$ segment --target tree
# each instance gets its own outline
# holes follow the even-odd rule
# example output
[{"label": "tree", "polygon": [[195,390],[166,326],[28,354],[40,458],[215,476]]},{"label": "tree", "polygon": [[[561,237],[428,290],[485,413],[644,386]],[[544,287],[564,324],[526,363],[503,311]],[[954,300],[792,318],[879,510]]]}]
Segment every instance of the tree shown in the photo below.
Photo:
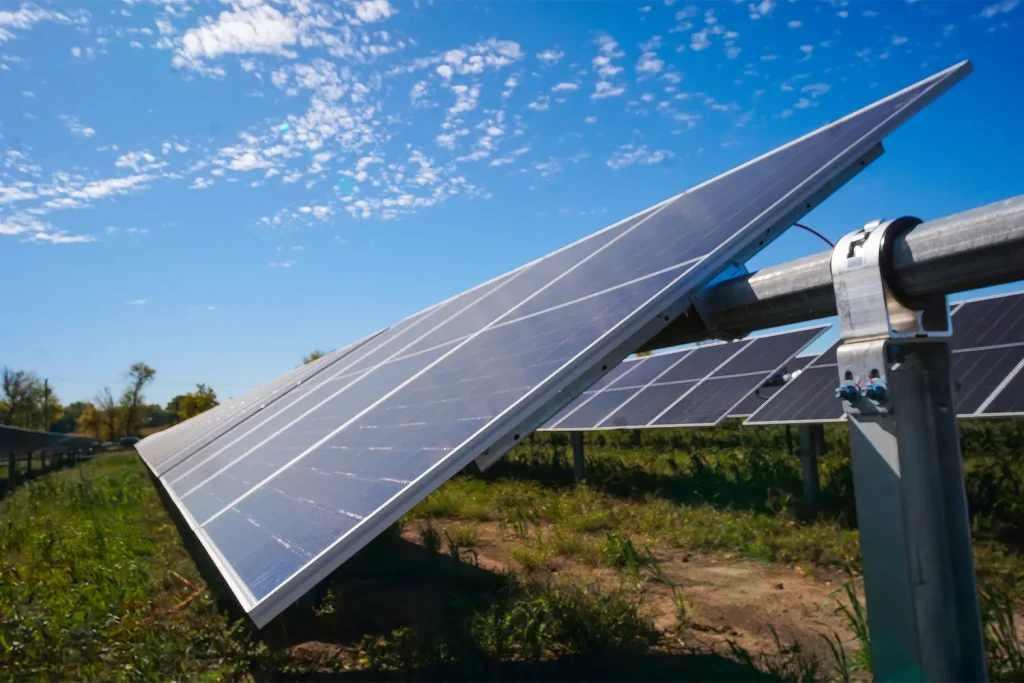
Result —
[{"label": "tree", "polygon": [[102,415],[103,422],[107,432],[106,436],[108,440],[115,441],[121,436],[121,432],[120,428],[122,411],[115,401],[113,395],[108,387],[104,387],[102,391],[98,392],[95,398],[96,406]]},{"label": "tree", "polygon": [[303,359],[303,364],[307,364],[316,360],[324,356],[326,352],[319,350],[314,350],[307,355]]},{"label": "tree", "polygon": [[[151,404],[144,407],[144,416],[143,427],[150,428],[162,427],[173,423],[176,419],[176,406],[173,413],[157,404]],[[179,397],[171,400],[173,401]]]},{"label": "tree", "polygon": [[129,435],[133,434],[142,421],[143,388],[152,381],[156,373],[154,369],[142,362],[132,364],[128,372],[129,385],[125,389],[121,398],[121,403],[125,416],[125,433]]},{"label": "tree", "polygon": [[51,420],[50,431],[62,433],[69,433],[74,431],[79,428],[79,419],[85,411],[87,405],[92,405],[81,401],[76,401],[63,408],[62,415],[56,418],[51,414]]},{"label": "tree", "polygon": [[214,407],[218,404],[215,392],[212,388],[207,387],[204,383],[198,383],[196,391],[173,398],[172,403],[177,403],[177,415],[182,421],[190,418]]},{"label": "tree", "polygon": [[77,419],[78,431],[88,434],[92,434],[95,439],[102,440],[105,423],[104,414],[96,408],[94,404],[87,402],[82,404],[82,409],[81,413]]},{"label": "tree", "polygon": [[3,417],[3,423],[11,426],[28,427],[33,421],[33,415],[37,410],[41,413],[44,393],[43,386],[35,374],[27,371],[15,371],[5,366],[3,370],[3,390],[5,409]]}]

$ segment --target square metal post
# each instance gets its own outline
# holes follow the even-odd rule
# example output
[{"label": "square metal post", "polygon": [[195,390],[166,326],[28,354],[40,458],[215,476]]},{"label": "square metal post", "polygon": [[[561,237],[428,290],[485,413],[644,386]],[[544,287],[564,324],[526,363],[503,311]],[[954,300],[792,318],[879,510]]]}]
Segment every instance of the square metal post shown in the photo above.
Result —
[{"label": "square metal post", "polygon": [[820,483],[818,467],[818,456],[820,449],[819,445],[823,439],[823,426],[819,424],[800,424],[798,428],[799,434],[799,451],[801,462],[804,502],[807,509],[812,511],[817,509],[820,490]]},{"label": "square metal post", "polygon": [[885,354],[888,409],[882,413],[848,411],[854,485],[872,652],[872,667],[876,681],[977,681],[986,679],[983,641],[957,423],[950,378],[950,350],[946,340],[907,341],[890,340],[840,346],[838,357],[841,370],[865,359],[856,347],[870,346]]},{"label": "square metal post", "polygon": [[583,482],[585,478],[585,466],[583,440],[583,436],[582,432],[575,431],[570,433],[574,462],[574,473],[576,482]]}]

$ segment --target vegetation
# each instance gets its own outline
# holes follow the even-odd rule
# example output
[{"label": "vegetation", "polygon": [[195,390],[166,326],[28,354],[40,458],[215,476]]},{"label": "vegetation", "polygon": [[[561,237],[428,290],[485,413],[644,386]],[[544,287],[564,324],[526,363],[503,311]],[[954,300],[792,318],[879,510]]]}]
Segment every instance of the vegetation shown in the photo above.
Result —
[{"label": "vegetation", "polygon": [[[260,679],[356,676],[363,679],[424,680],[442,679],[852,680],[870,667],[870,640],[859,582],[857,535],[844,430],[827,430],[828,451],[821,461],[824,506],[812,516],[800,506],[799,460],[787,453],[784,429],[740,429],[731,423],[717,429],[645,432],[642,447],[634,447],[631,433],[589,434],[587,485],[574,483],[567,438],[540,434],[482,475],[470,469],[454,478],[262,631],[253,632],[201,551],[192,559],[181,541],[192,542],[187,529],[179,533],[136,457],[110,456],[38,478],[0,502],[0,679]],[[1024,599],[1024,563],[1021,559],[1021,428],[1016,422],[963,424],[962,434],[991,675],[994,680],[1024,679],[1024,650],[1016,629]],[[691,580],[695,563],[712,572],[757,566],[785,578],[762,603],[783,599],[802,586],[819,592],[802,632],[788,622],[765,621],[752,628],[735,623],[747,607],[741,593],[725,612],[716,612],[709,593]]]},{"label": "vegetation", "polygon": [[144,389],[155,379],[157,371],[143,362],[133,363],[126,374],[127,384],[118,397],[106,386],[97,392],[91,401],[79,401],[63,407],[56,394],[32,372],[3,368],[3,395],[0,399],[0,424],[65,433],[77,432],[103,441],[115,441],[126,435],[139,435],[144,429],[150,431],[187,419],[218,405],[215,391],[204,384],[197,384],[195,391],[173,397],[165,407],[145,403]]}]

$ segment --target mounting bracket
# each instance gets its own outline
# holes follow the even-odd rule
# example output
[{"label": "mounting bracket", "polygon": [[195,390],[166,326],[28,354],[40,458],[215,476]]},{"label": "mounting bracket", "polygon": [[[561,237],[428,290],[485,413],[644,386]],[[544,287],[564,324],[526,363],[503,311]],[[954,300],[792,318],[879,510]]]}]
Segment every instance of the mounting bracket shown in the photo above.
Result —
[{"label": "mounting bracket", "polygon": [[894,286],[891,245],[900,234],[921,222],[915,218],[903,218],[887,222],[875,221],[839,240],[832,254],[831,269],[842,342],[836,351],[840,379],[835,397],[843,402],[849,425],[852,464],[872,654],[875,681],[981,681],[987,677],[957,422],[952,391],[949,310],[944,294],[913,301]]}]

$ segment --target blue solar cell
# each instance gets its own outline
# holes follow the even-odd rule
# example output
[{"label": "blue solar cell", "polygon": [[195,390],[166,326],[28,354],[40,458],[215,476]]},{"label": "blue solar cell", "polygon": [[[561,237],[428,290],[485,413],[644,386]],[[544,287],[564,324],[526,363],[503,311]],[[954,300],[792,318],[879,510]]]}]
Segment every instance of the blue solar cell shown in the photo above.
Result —
[{"label": "blue solar cell", "polygon": [[627,402],[620,405],[617,410],[600,423],[597,427],[603,429],[634,427],[641,427],[646,425],[656,417],[668,406],[680,398],[697,384],[696,380],[666,384],[654,384],[642,390]]},{"label": "blue solar cell", "polygon": [[[417,319],[415,332],[391,334],[344,364],[355,380],[343,380],[339,372],[307,389],[267,418],[250,419],[183,464],[171,485],[220,565],[230,567],[229,583],[252,618],[261,625],[453,473],[490,448],[507,448],[601,373],[601,367],[621,359],[680,313],[691,296],[731,261],[749,257],[865,163],[882,137],[969,70],[962,64],[677,197],[619,225],[521,269],[479,291],[445,304]],[[322,486],[325,478],[343,478],[346,485]],[[245,535],[245,543],[236,543],[234,534]]]},{"label": "blue solar cell", "polygon": [[654,381],[684,357],[686,353],[675,352],[655,355],[646,359],[634,370],[628,374],[621,377],[612,385],[613,387],[642,386]]},{"label": "blue solar cell", "polygon": [[601,393],[588,395],[587,400],[572,412],[564,414],[562,421],[558,423],[556,430],[569,430],[591,429],[612,412],[638,390],[634,388],[618,389],[610,388]]},{"label": "blue solar cell", "polygon": [[660,378],[660,382],[670,382],[686,380],[697,380],[701,379],[734,356],[748,344],[748,339],[737,342],[716,344],[698,347],[690,354],[673,367]]},{"label": "blue solar cell", "polygon": [[708,426],[716,424],[727,415],[752,391],[763,381],[764,375],[737,376],[707,379],[702,382],[691,392],[669,408],[650,425],[652,426]]}]

